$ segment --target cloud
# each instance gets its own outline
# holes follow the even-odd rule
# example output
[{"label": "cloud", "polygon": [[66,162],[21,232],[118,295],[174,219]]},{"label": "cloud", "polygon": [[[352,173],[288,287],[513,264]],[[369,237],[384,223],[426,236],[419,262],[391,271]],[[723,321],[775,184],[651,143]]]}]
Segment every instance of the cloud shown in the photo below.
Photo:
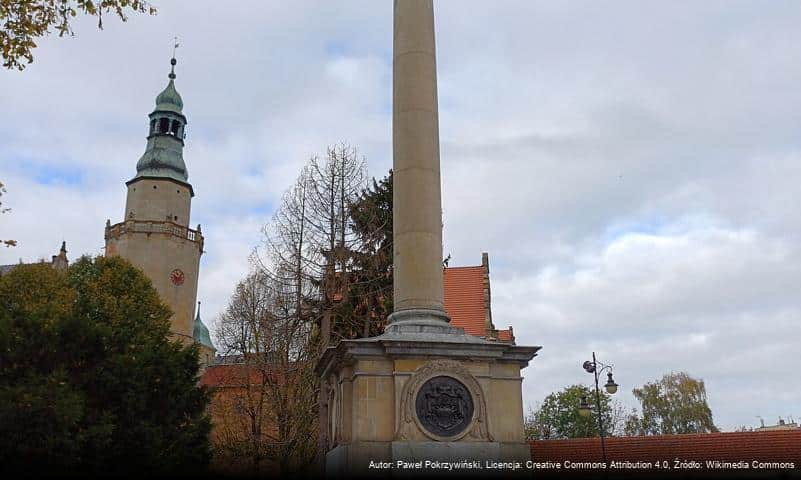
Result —
[{"label": "cloud", "polygon": [[[797,414],[792,408],[801,402],[801,391],[786,388],[787,371],[779,365],[791,365],[796,354],[799,307],[793,291],[784,287],[801,283],[801,250],[798,246],[754,232],[703,227],[694,222],[680,222],[653,234],[630,233],[617,238],[597,252],[592,248],[575,256],[573,263],[547,266],[533,276],[517,276],[503,280],[493,277],[494,317],[499,325],[513,324],[519,343],[545,345],[526,374],[537,381],[525,383],[529,401],[571,382],[587,382],[579,365],[595,350],[601,360],[615,365],[616,379],[622,386],[620,397],[630,406],[638,405],[630,394],[631,389],[671,371],[683,370],[706,380],[710,404],[721,427],[733,428],[738,417],[743,424],[751,424],[756,414],[767,418]],[[766,403],[763,395],[778,395],[782,402]],[[749,382],[750,397],[746,398],[739,391]],[[736,403],[729,400],[734,397],[742,399]]]},{"label": "cloud", "polygon": [[[490,251],[495,323],[514,326],[519,342],[545,346],[525,374],[524,395],[529,405],[567,384],[589,381],[579,364],[594,351],[615,367],[622,399],[633,406],[630,389],[672,370],[685,370],[705,380],[716,421],[725,428],[755,424],[755,417],[801,416],[799,391],[791,382],[801,309],[797,298],[801,237],[797,180],[801,175],[801,89],[801,6],[796,2],[775,1],[769,9],[754,1],[677,2],[668,4],[520,1],[437,0],[437,26],[445,252],[454,254],[451,265],[477,264],[480,251]],[[121,220],[125,187],[144,148],[148,114],[167,80],[173,35],[181,36],[176,74],[189,122],[185,157],[195,191],[191,223],[201,223],[207,239],[199,290],[204,318],[212,330],[261,235],[259,231],[306,160],[337,141],[350,141],[368,158],[371,175],[382,176],[391,166],[391,2],[364,1],[224,2],[207,1],[160,4],[157,17],[132,16],[126,24],[108,18],[100,32],[92,19],[77,19],[75,38],[45,38],[35,52],[36,60],[25,72],[0,73],[0,178],[9,189],[2,202],[14,210],[0,217],[3,234],[19,240],[19,247],[0,250],[0,264],[51,256],[65,238],[71,255],[102,253],[104,220]]]}]

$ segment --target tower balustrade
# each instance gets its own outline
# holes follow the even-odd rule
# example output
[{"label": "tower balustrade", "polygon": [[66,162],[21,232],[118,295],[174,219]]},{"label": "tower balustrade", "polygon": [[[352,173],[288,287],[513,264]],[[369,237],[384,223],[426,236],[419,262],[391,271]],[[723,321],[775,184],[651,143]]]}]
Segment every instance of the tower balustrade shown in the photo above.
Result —
[{"label": "tower balustrade", "polygon": [[204,240],[201,231],[191,229],[170,221],[145,221],[130,219],[113,225],[107,225],[105,229],[105,240],[118,239],[123,235],[127,233],[165,234],[171,236],[187,240],[196,243],[202,253]]}]

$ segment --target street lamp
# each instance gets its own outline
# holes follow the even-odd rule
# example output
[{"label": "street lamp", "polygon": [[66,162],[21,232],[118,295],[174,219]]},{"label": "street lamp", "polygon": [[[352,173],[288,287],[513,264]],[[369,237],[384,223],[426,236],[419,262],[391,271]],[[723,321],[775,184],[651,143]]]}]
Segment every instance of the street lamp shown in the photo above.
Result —
[{"label": "street lamp", "polygon": [[[608,394],[615,394],[618,389],[618,385],[613,378],[612,367],[597,361],[595,352],[592,353],[592,361],[585,361],[582,366],[586,372],[594,374],[595,388],[595,396],[599,429],[599,433],[603,459],[605,465],[607,461],[605,447],[603,421],[601,406],[599,383],[599,376],[602,372],[607,371],[607,383],[603,386]],[[586,396],[582,396],[579,407],[579,414],[583,417],[589,417],[592,410]]]},{"label": "street lamp", "polygon": [[608,380],[606,384],[605,385],[605,390],[610,394],[614,394],[616,393],[618,388],[618,384],[614,382],[613,378],[613,374],[611,371],[607,373]]}]

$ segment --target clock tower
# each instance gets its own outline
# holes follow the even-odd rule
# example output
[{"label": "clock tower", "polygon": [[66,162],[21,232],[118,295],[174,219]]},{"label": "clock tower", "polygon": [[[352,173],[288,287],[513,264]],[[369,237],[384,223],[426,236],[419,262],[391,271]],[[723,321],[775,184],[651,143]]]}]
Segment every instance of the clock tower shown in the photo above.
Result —
[{"label": "clock tower", "polygon": [[183,112],[183,101],[175,87],[175,58],[172,58],[168,85],[156,98],[154,111],[150,113],[146,150],[137,163],[135,176],[127,182],[127,197],[123,221],[113,225],[107,220],[105,231],[106,256],[122,256],[141,269],[151,280],[164,302],[173,312],[171,319],[171,336],[185,343],[199,342],[201,349],[201,358],[209,358],[209,350],[214,350],[208,335],[194,335],[194,331],[205,330],[194,327],[200,317],[195,315],[200,257],[203,252],[204,240],[199,223],[195,229],[190,228],[191,201],[194,193],[182,155],[184,144],[187,119]]}]

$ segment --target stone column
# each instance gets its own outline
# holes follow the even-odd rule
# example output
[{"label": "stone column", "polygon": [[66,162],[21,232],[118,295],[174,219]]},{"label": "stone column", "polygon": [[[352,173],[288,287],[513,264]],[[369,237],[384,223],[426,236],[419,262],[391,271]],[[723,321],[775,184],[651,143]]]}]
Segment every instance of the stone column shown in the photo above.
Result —
[{"label": "stone column", "polygon": [[394,224],[394,313],[390,317],[390,324],[407,323],[441,325],[448,320],[443,307],[443,287],[441,197],[436,68],[433,0],[394,0],[393,113]]}]

